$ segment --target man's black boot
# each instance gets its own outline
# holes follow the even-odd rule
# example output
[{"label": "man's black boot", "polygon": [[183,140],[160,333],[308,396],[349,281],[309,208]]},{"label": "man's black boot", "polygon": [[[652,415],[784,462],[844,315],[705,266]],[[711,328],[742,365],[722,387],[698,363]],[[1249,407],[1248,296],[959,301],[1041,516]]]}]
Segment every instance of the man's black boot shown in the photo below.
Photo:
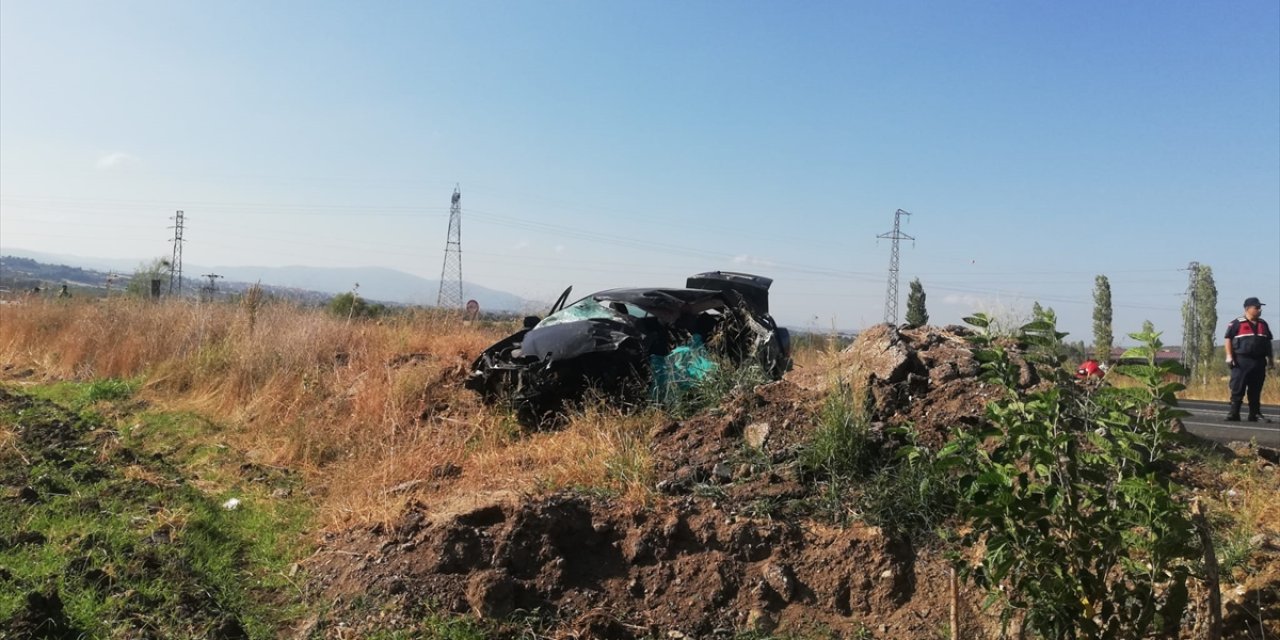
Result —
[{"label": "man's black boot", "polygon": [[1242,403],[1234,403],[1233,401],[1229,412],[1224,421],[1233,422],[1237,422],[1241,421],[1240,414]]},{"label": "man's black boot", "polygon": [[1250,422],[1255,422],[1272,423],[1271,419],[1268,418],[1259,413],[1260,414],[1250,414],[1247,419]]}]

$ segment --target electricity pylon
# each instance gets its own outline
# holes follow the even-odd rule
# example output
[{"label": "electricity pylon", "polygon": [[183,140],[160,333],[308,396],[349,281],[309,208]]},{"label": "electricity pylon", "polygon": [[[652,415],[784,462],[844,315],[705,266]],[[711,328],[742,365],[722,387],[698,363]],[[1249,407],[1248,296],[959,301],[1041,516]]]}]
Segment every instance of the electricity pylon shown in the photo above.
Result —
[{"label": "electricity pylon", "polygon": [[884,321],[896,326],[898,317],[898,309],[899,257],[900,253],[899,242],[904,239],[915,241],[915,238],[900,231],[900,222],[902,215],[911,216],[909,212],[899,209],[895,213],[893,231],[880,234],[876,238],[892,239],[892,245],[885,306]]},{"label": "electricity pylon", "polygon": [[456,186],[451,199],[451,203],[448,234],[438,293],[437,306],[443,308],[458,309],[462,307],[463,301],[462,277],[461,228],[461,199],[460,188]]}]

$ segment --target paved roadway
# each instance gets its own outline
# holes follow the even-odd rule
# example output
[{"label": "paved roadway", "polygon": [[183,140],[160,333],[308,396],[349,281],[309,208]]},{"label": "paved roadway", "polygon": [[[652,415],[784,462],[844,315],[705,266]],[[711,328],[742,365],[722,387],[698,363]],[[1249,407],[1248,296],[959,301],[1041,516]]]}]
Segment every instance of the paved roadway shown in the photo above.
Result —
[{"label": "paved roadway", "polygon": [[[1178,405],[1183,409],[1194,414],[1183,419],[1183,425],[1192,433],[1208,439],[1223,443],[1256,439],[1258,445],[1280,449],[1280,406],[1263,404],[1262,414],[1273,421],[1271,423],[1255,422],[1223,422],[1228,410],[1228,403],[1220,402],[1181,400]],[[1242,410],[1242,416],[1247,417],[1248,409],[1246,405]]]}]

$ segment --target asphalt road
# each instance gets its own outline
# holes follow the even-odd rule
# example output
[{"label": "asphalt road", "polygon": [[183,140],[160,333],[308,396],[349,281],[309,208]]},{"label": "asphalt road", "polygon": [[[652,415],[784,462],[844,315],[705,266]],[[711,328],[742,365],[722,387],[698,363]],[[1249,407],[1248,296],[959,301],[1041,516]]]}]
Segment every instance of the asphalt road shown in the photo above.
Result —
[{"label": "asphalt road", "polygon": [[[1258,445],[1280,449],[1280,406],[1263,404],[1262,414],[1273,421],[1271,423],[1255,422],[1223,422],[1228,410],[1228,403],[1217,402],[1181,400],[1179,407],[1194,414],[1183,419],[1184,426],[1192,433],[1221,443],[1256,440]],[[1247,405],[1242,409],[1242,417],[1247,417],[1248,410]]]}]

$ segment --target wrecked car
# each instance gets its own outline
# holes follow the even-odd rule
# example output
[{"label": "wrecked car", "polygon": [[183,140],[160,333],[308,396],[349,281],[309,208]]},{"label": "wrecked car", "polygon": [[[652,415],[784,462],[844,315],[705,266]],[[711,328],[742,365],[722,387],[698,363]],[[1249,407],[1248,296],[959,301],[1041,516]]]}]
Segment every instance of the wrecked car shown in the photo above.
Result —
[{"label": "wrecked car", "polygon": [[521,418],[538,421],[593,391],[624,402],[658,399],[672,388],[692,386],[722,366],[758,365],[769,378],[778,379],[791,367],[790,341],[787,329],[778,327],[768,311],[769,278],[749,274],[717,271],[688,277],[685,288],[623,288],[597,292],[566,305],[571,288],[565,290],[544,318],[527,317],[524,328],[486,349],[473,364],[464,386],[481,394],[488,402],[508,398]]}]

